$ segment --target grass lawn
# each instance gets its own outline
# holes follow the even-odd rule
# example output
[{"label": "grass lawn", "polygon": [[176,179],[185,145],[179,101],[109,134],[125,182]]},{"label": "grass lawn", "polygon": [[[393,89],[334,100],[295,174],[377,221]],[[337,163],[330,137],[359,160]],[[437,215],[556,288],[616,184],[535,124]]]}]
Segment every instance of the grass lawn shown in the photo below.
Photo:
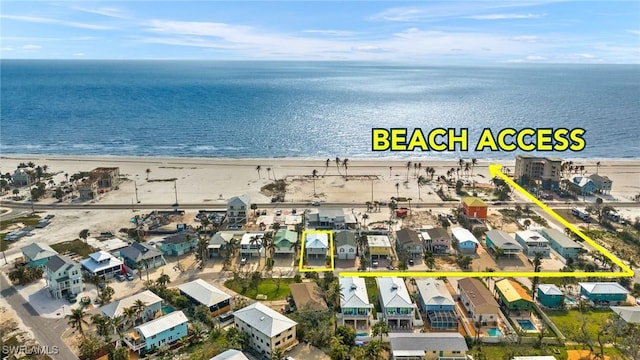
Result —
[{"label": "grass lawn", "polygon": [[38,224],[38,223],[41,219],[41,217],[37,215],[33,215],[35,216],[22,217],[18,217],[11,219],[7,221],[3,221],[0,225],[0,230],[4,230],[6,229],[11,225],[17,224],[20,223],[24,224],[26,226],[34,226]]},{"label": "grass lawn", "polygon": [[11,243],[7,241],[4,240],[6,235],[7,234],[4,233],[0,234],[0,251],[4,251],[8,249]]},{"label": "grass lawn", "polygon": [[575,340],[575,336],[580,330],[582,322],[583,316],[586,317],[586,329],[590,336],[594,339],[597,337],[597,333],[600,328],[600,325],[605,323],[608,318],[614,313],[611,310],[607,309],[597,310],[590,310],[584,313],[581,313],[577,310],[550,310],[545,312],[567,339]]},{"label": "grass lawn", "polygon": [[[257,287],[257,290],[253,288],[249,288],[242,294],[242,281],[226,280],[225,285],[226,287],[236,292],[252,299],[256,299],[258,294],[266,295],[268,300],[284,300],[290,293],[289,284],[294,283],[294,279],[284,278],[280,280],[280,289],[278,290],[274,279],[263,279]],[[249,280],[243,280],[245,281],[249,282]]]},{"label": "grass lawn", "polygon": [[85,258],[89,256],[89,254],[99,251],[86,243],[79,239],[74,240],[65,242],[51,245],[51,247],[59,253],[67,252],[72,252],[81,256]]},{"label": "grass lawn", "polygon": [[[536,356],[549,355],[554,356],[559,360],[565,360],[568,358],[565,347],[555,346],[547,346],[540,349],[533,348],[533,345],[525,344],[484,344],[481,349],[482,349],[481,353],[485,354],[487,359],[496,360],[511,359],[511,356]],[[479,350],[479,346],[476,346],[467,353],[475,357]],[[558,349],[560,353],[558,354],[553,352],[554,349]]]},{"label": "grass lawn", "polygon": [[373,304],[375,308],[376,313],[382,312],[381,309],[379,299],[379,291],[377,285],[376,279],[374,278],[367,277],[365,280],[366,287],[370,302],[370,304]]}]

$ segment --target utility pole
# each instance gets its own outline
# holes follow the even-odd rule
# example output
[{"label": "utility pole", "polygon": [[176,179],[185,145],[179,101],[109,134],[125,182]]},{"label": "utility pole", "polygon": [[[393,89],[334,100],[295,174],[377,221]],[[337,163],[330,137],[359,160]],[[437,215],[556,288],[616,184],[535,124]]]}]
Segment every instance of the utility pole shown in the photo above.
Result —
[{"label": "utility pole", "polygon": [[136,199],[136,203],[140,203],[139,198],[138,200],[138,195],[137,182],[134,181],[135,193]]},{"label": "utility pole", "polygon": [[374,200],[374,192],[373,188],[374,182],[374,178],[371,178],[371,201],[373,204]]},{"label": "utility pole", "polygon": [[28,173],[27,176],[29,192],[31,206],[32,214],[35,214],[33,198],[33,194],[31,186],[31,174]]},{"label": "utility pole", "polygon": [[175,200],[175,206],[178,206],[177,188],[177,180],[174,180],[174,184]]}]

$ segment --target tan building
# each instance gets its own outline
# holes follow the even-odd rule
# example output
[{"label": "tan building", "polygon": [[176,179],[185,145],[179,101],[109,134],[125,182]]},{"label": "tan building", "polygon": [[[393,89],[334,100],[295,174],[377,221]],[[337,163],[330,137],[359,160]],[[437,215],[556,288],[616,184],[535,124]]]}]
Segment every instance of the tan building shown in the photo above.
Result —
[{"label": "tan building", "polygon": [[458,281],[458,291],[460,295],[460,300],[467,312],[466,317],[483,325],[496,325],[499,312],[499,306],[489,290],[482,284],[480,280],[473,278],[463,278]]},{"label": "tan building", "polygon": [[559,188],[561,177],[561,170],[562,160],[557,158],[548,158],[536,157],[529,155],[520,155],[516,157],[514,177],[517,182],[523,185],[527,185],[528,180],[534,180],[541,181],[543,189],[555,189]]},{"label": "tan building", "polygon": [[273,350],[277,348],[285,351],[291,348],[297,344],[296,333],[297,323],[263,304],[258,302],[234,312],[234,323],[237,328],[247,334],[249,338],[249,346],[258,353],[270,358]]}]

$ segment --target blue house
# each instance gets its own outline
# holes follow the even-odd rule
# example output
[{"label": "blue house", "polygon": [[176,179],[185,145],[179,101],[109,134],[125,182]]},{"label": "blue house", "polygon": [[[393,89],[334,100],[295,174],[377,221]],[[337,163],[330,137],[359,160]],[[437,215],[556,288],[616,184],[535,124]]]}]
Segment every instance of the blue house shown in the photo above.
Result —
[{"label": "blue house", "polygon": [[563,233],[558,230],[554,229],[541,229],[539,231],[542,236],[548,240],[550,247],[556,251],[561,256],[566,259],[576,259],[578,255],[582,250],[582,246],[569,238]]},{"label": "blue house", "polygon": [[139,243],[135,242],[130,245],[119,250],[119,254],[123,259],[126,266],[133,270],[140,268],[153,268],[165,265],[166,263],[163,254],[153,246],[146,243]]},{"label": "blue house", "polygon": [[597,305],[601,304],[604,305],[616,305],[626,301],[629,291],[616,282],[587,282],[583,283],[579,283],[581,290],[581,295],[592,302]]},{"label": "blue house", "polygon": [[455,303],[444,281],[433,278],[415,280],[419,295],[418,303],[427,316],[431,328],[435,330],[447,330],[456,329],[458,325],[458,321],[454,311]]},{"label": "blue house", "polygon": [[552,284],[539,284],[537,291],[537,300],[544,306],[550,308],[555,308],[560,306],[565,296],[562,292],[556,285]]},{"label": "blue house", "polygon": [[571,180],[572,186],[577,189],[580,195],[589,195],[595,193],[598,188],[596,184],[588,177],[584,176],[574,176]]},{"label": "blue house", "polygon": [[28,266],[33,267],[40,267],[44,269],[45,265],[50,258],[58,254],[58,253],[47,244],[38,242],[39,243],[32,243],[26,246],[21,248],[23,255]]},{"label": "blue house", "polygon": [[470,231],[462,227],[452,228],[452,237],[454,241],[457,245],[459,252],[463,254],[475,254],[478,247],[480,245],[478,240],[475,237]]},{"label": "blue house", "polygon": [[143,324],[136,327],[122,339],[131,350],[138,352],[138,354],[151,351],[155,348],[174,343],[187,335],[188,319],[182,311],[176,311]]},{"label": "blue house", "polygon": [[160,243],[159,248],[164,255],[175,256],[183,255],[192,251],[196,249],[198,241],[198,235],[192,231],[185,230],[169,236],[163,239]]}]

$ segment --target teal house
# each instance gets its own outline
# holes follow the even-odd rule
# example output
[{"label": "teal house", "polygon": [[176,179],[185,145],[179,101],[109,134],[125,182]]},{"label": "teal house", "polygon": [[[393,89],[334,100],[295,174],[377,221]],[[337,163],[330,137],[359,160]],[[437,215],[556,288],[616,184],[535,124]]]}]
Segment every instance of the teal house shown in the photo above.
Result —
[{"label": "teal house", "polygon": [[171,256],[177,256],[185,254],[193,251],[197,248],[198,238],[197,234],[191,231],[185,230],[169,236],[165,238],[160,242],[159,247],[163,254]]},{"label": "teal house", "polygon": [[182,311],[175,311],[138,326],[137,326],[130,332],[123,337],[123,340],[128,347],[139,354],[149,352],[159,347],[172,344],[187,336],[188,319]]},{"label": "teal house", "polygon": [[547,228],[539,230],[540,234],[549,241],[549,246],[565,259],[576,259],[582,250],[582,246],[569,238],[563,233],[556,229]]},{"label": "teal house", "polygon": [[588,299],[596,305],[617,305],[626,301],[629,291],[616,282],[587,282],[583,283],[579,283],[581,290],[581,295]]},{"label": "teal house", "polygon": [[553,284],[539,284],[537,290],[537,300],[544,306],[550,308],[555,308],[560,307],[563,301],[565,296],[561,290],[557,286]]},{"label": "teal house", "polygon": [[25,260],[28,266],[33,267],[39,267],[43,268],[49,259],[50,258],[58,254],[55,250],[51,248],[48,244],[44,243],[36,242],[38,243],[32,243],[22,248],[21,249]]}]

